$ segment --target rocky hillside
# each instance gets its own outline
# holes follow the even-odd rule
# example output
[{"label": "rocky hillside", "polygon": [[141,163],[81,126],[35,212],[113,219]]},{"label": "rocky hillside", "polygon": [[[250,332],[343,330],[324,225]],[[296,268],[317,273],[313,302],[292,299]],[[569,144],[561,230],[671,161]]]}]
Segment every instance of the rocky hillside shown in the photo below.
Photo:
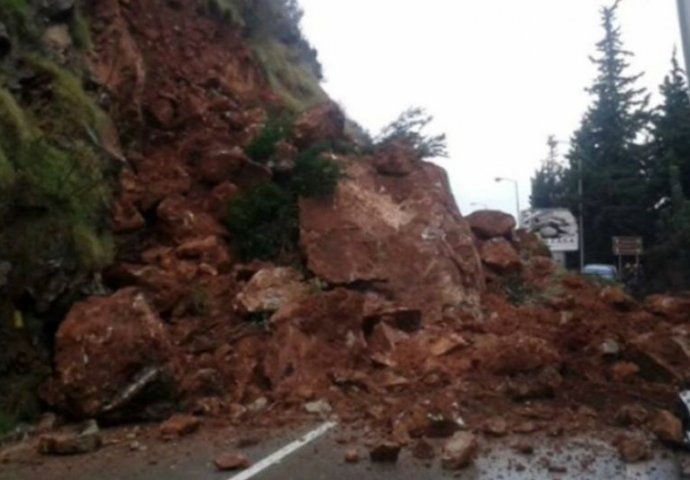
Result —
[{"label": "rocky hillside", "polygon": [[336,411],[343,420],[369,422],[379,434],[404,444],[412,437],[448,435],[462,424],[492,433],[550,431],[557,434],[617,423],[656,432],[656,414],[675,408],[676,386],[690,377],[687,299],[653,298],[642,306],[615,287],[604,288],[555,267],[539,240],[515,228],[514,219],[499,212],[480,212],[463,219],[452,197],[445,172],[404,141],[385,141],[372,145],[355,141],[343,112],[319,89],[320,68],[314,51],[300,34],[294,3],[277,0],[91,0],[0,0],[0,173],[3,227],[0,237],[2,304],[0,409],[27,419],[42,406],[74,419],[95,418],[105,422],[164,419],[176,411],[217,416],[236,423],[274,422],[302,411]]}]

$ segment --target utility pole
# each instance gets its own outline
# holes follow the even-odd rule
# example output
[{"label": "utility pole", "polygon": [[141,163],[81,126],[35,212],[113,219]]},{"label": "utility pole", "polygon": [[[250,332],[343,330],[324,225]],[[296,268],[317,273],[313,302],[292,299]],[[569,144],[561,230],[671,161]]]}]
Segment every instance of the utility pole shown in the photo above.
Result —
[{"label": "utility pole", "polygon": [[678,9],[681,32],[682,37],[683,49],[686,67],[686,72],[690,71],[690,0],[677,0]]},{"label": "utility pole", "polygon": [[583,191],[583,179],[582,160],[581,156],[578,156],[578,171],[579,175],[578,184],[579,206],[579,220],[580,250],[580,272],[584,268],[585,262],[585,247],[584,224]]},{"label": "utility pole", "polygon": [[520,209],[519,190],[519,186],[518,181],[510,178],[500,177],[496,177],[495,180],[497,182],[509,182],[514,185],[515,193],[517,216],[516,214],[516,219],[519,229],[521,226],[521,213]]}]

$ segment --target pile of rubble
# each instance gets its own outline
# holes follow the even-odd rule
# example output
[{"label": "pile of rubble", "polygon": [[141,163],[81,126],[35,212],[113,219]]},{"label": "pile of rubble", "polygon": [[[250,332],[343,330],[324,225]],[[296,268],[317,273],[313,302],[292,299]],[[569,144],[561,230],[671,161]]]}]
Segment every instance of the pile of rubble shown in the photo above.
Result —
[{"label": "pile of rubble", "polygon": [[[200,15],[184,2],[108,2],[94,5],[94,76],[134,126],[147,119],[141,151],[128,154],[112,216],[121,256],[104,277],[113,294],[86,299],[72,308],[57,333],[54,377],[41,392],[46,403],[73,418],[96,418],[104,422],[165,419],[180,411],[198,418],[210,416],[232,424],[274,426],[310,418],[337,416],[340,421],[361,428],[372,443],[371,459],[392,459],[406,445],[420,458],[431,458],[437,448],[426,440],[444,438],[443,463],[453,469],[468,464],[477,449],[474,432],[494,436],[537,433],[567,435],[614,426],[638,432],[619,445],[626,459],[645,458],[648,433],[670,445],[684,442],[676,410],[679,387],[690,377],[690,299],[655,296],[640,304],[614,285],[606,288],[556,267],[538,238],[518,229],[509,214],[487,211],[461,217],[442,167],[419,160],[405,145],[392,144],[369,155],[334,155],[346,171],[333,199],[301,199],[299,207],[300,247],[304,262],[298,267],[258,262],[240,263],[231,249],[232,240],[222,221],[227,201],[275,174],[271,166],[254,164],[241,150],[257,133],[266,114],[256,103],[276,101],[240,36]],[[306,138],[338,138],[349,142],[339,108],[327,102],[302,115],[282,151]],[[162,430],[196,429],[197,421],[175,417]],[[219,466],[246,466],[244,459],[233,456],[218,460]],[[46,451],[60,444],[45,440]]]}]

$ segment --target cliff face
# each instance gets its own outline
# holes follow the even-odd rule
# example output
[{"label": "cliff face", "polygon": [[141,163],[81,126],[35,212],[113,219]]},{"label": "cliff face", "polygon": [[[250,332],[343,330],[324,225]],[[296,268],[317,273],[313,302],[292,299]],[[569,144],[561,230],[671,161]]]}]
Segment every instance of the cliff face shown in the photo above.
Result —
[{"label": "cliff face", "polygon": [[[283,415],[310,400],[326,398],[345,420],[363,418],[402,441],[436,428],[439,417],[454,425],[460,416],[478,429],[488,417],[500,414],[516,431],[566,425],[573,430],[615,418],[615,407],[644,388],[650,407],[668,407],[675,399],[672,383],[690,377],[690,360],[682,352],[688,319],[681,300],[658,299],[644,307],[614,288],[604,290],[556,268],[536,238],[515,229],[512,217],[491,211],[464,219],[454,203],[444,170],[423,160],[406,144],[362,145],[350,138],[347,119],[318,86],[320,71],[314,52],[295,27],[299,14],[284,1],[111,0],[35,2],[0,0],[2,79],[0,94],[0,181],[3,185],[0,279],[3,299],[0,339],[6,346],[0,373],[36,371],[42,362],[26,341],[41,328],[55,349],[49,353],[54,369],[39,391],[45,404],[73,416],[113,420],[162,418],[174,410],[230,416],[236,422],[253,421],[262,404],[274,404],[270,415]],[[600,420],[593,421],[575,407],[590,403],[606,406]],[[542,402],[547,416],[531,418],[524,400]],[[600,348],[605,342],[618,344],[617,354]],[[676,348],[660,348],[673,336]],[[13,388],[0,393],[12,399]]]}]

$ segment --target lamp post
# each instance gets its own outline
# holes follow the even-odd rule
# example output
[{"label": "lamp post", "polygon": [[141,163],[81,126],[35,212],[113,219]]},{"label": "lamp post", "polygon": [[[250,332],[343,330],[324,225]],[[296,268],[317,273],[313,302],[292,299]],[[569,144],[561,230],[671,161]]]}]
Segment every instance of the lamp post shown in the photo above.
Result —
[{"label": "lamp post", "polygon": [[677,0],[678,11],[680,23],[682,38],[683,49],[686,66],[686,71],[689,71],[690,67],[690,0]]},{"label": "lamp post", "polygon": [[495,180],[497,182],[508,182],[514,185],[515,192],[516,206],[517,214],[516,219],[519,227],[521,227],[520,205],[519,194],[519,186],[517,180],[512,179],[503,177],[496,177]]}]

